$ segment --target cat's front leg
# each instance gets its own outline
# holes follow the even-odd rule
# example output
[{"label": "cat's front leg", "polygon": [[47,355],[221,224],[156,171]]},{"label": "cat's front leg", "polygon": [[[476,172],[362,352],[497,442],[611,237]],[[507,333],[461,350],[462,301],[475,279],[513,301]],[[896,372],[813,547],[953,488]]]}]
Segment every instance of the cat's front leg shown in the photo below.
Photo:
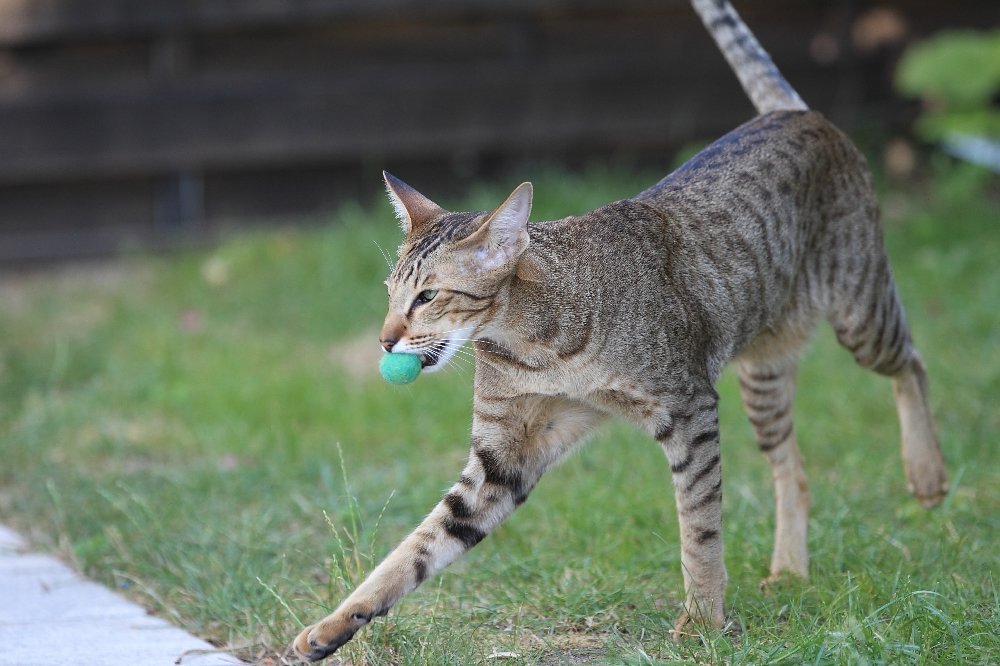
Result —
[{"label": "cat's front leg", "polygon": [[691,621],[720,629],[724,622],[724,601],[727,579],[723,558],[722,523],[722,480],[716,394],[712,392],[697,396],[682,408],[676,408],[661,416],[653,431],[665,452],[672,471],[680,531],[681,559],[685,588],[685,609],[676,623],[674,633],[677,638],[687,632]]},{"label": "cat's front leg", "polygon": [[484,538],[522,503],[545,469],[562,457],[602,417],[585,406],[566,400],[536,396],[508,399],[477,396],[469,461],[457,482],[428,516],[368,577],[332,614],[301,632],[294,642],[294,649],[302,657],[318,660],[330,655],[375,617],[383,615],[403,596],[413,590],[424,580],[445,567]]}]

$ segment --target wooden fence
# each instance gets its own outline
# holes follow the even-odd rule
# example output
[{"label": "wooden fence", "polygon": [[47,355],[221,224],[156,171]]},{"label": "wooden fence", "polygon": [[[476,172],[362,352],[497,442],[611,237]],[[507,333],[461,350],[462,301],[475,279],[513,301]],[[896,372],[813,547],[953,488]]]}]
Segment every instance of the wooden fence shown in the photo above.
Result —
[{"label": "wooden fence", "polygon": [[[753,114],[734,79],[687,4],[681,0],[25,0],[0,0],[0,262],[99,254],[131,246],[161,246],[211,234],[225,224],[321,213],[378,187],[378,170],[386,165],[429,190],[438,179],[460,183],[492,166],[527,158],[662,156],[693,138],[717,135]],[[1000,25],[1000,4],[995,0],[885,0],[881,19],[870,3],[853,0],[758,0],[736,4],[802,97],[849,129],[870,122],[904,123],[911,108],[892,95],[890,73],[903,43],[941,27]]]}]

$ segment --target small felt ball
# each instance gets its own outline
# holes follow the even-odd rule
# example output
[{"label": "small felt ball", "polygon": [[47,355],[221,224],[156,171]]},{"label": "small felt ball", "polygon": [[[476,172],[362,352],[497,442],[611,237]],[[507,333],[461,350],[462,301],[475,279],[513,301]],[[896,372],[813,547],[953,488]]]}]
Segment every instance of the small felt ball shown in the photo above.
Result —
[{"label": "small felt ball", "polygon": [[415,380],[421,371],[422,363],[419,355],[406,353],[386,353],[380,358],[379,369],[382,376],[387,382],[394,384],[406,384]]}]

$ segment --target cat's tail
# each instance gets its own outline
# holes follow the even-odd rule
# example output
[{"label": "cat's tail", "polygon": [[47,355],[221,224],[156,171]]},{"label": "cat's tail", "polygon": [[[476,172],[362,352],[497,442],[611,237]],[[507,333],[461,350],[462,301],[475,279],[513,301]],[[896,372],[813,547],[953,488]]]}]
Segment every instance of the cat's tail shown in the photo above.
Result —
[{"label": "cat's tail", "polygon": [[692,0],[693,6],[737,76],[758,112],[762,114],[777,110],[808,110],[807,106],[778,70],[772,60],[727,0]]}]

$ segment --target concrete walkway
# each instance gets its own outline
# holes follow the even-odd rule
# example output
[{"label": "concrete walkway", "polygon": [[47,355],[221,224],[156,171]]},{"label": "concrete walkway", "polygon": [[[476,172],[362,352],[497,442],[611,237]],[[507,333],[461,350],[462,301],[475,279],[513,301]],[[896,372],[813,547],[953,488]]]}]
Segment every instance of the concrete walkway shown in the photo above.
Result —
[{"label": "concrete walkway", "polygon": [[20,536],[0,525],[0,666],[45,666],[60,665],[83,666],[220,666],[244,663],[229,654],[212,652],[189,652],[215,649],[211,645],[147,613],[143,608],[126,600],[102,586],[84,579],[53,557],[25,552]]}]

